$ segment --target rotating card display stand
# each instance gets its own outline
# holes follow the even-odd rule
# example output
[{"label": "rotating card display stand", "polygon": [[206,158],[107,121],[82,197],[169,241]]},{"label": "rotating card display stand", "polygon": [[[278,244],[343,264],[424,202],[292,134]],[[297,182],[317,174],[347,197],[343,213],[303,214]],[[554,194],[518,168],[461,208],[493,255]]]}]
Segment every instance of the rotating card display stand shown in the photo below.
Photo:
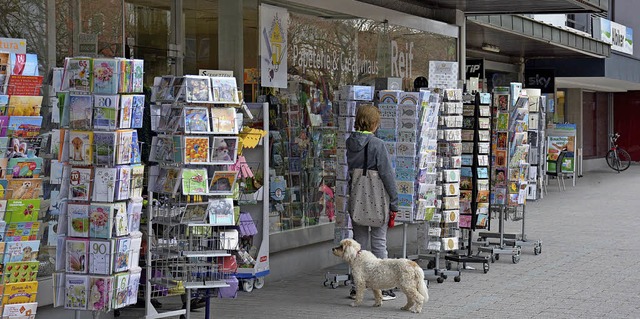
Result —
[{"label": "rotating card display stand", "polygon": [[[0,52],[0,217],[0,283],[0,311],[2,318],[35,318],[38,305],[37,299],[39,283],[38,273],[43,271],[41,262],[45,248],[40,239],[40,229],[46,217],[46,212],[41,210],[43,199],[43,183],[47,182],[43,169],[43,155],[44,151],[41,147],[42,140],[40,136],[42,119],[41,112],[42,97],[41,92],[43,77],[38,75],[38,62],[37,55]],[[16,73],[20,68],[20,61],[23,62],[20,75]]]},{"label": "rotating card display stand", "polygon": [[137,129],[142,128],[145,96],[141,94],[143,89],[143,61],[124,59],[95,59],[79,57],[66,58],[58,97],[61,105],[61,129],[52,133],[52,145],[59,145],[58,158],[62,171],[59,177],[61,186],[56,200],[61,207],[58,222],[58,243],[56,249],[57,263],[54,278],[54,305],[74,310],[76,319],[80,317],[80,311],[104,312],[113,311],[117,315],[120,308],[136,303],[141,274],[141,269],[138,265],[142,243],[140,220],[143,205],[142,194],[144,175]]},{"label": "rotating card display stand", "polygon": [[462,146],[461,141],[462,113],[463,109],[462,102],[462,91],[458,89],[444,89],[442,98],[439,94],[435,94],[437,90],[432,91],[430,102],[439,102],[441,98],[445,101],[440,106],[440,112],[438,133],[438,150],[437,181],[436,190],[438,197],[435,202],[438,209],[430,216],[426,216],[427,223],[418,227],[418,243],[426,243],[426,250],[430,254],[422,255],[418,251],[419,257],[432,258],[428,267],[432,270],[425,270],[425,278],[432,278],[441,283],[450,276],[454,276],[454,282],[460,282],[462,273],[458,270],[440,269],[440,255],[444,252],[451,252],[458,249],[458,239],[460,232],[458,225],[459,217],[460,174]]},{"label": "rotating card display stand", "polygon": [[462,164],[460,182],[460,218],[459,227],[467,234],[466,252],[458,254],[448,255],[445,258],[447,262],[446,268],[451,270],[451,262],[456,262],[458,270],[467,269],[467,263],[482,263],[484,273],[489,272],[489,257],[472,254],[473,233],[477,229],[486,228],[489,211],[490,184],[489,173],[491,167],[488,154],[490,149],[490,107],[490,94],[484,93],[476,93],[471,95],[464,95],[462,134]]},{"label": "rotating card display stand", "polygon": [[[159,163],[149,169],[149,199],[153,202],[148,207],[147,233],[149,246],[146,260],[145,313],[145,318],[162,318],[179,315],[190,317],[191,298],[194,294],[205,299],[207,319],[209,314],[209,300],[213,289],[227,288],[236,267],[227,267],[239,253],[240,238],[236,223],[240,207],[233,201],[240,197],[237,164],[238,151],[241,146],[238,135],[242,122],[242,117],[232,105],[240,105],[235,78],[221,78],[202,76],[186,76],[182,77],[164,76],[155,79],[152,96],[154,103],[151,110],[151,129],[159,134],[153,137],[149,161]],[[150,300],[166,296],[183,294],[184,309],[162,312],[156,310]]]},{"label": "rotating card display stand", "polygon": [[[349,193],[348,184],[348,171],[346,141],[351,133],[355,130],[355,118],[357,109],[360,105],[367,104],[372,104],[373,96],[373,87],[369,86],[365,86],[347,85],[342,87],[337,93],[338,101],[334,102],[337,107],[337,129],[335,145],[336,149],[335,191],[333,189],[335,202],[335,219],[334,244],[338,245],[342,239],[353,237],[351,220],[348,210],[348,197]],[[329,272],[325,274],[325,280],[322,284],[326,287],[329,286],[335,290],[340,284],[347,286],[351,285],[353,280],[350,267],[347,265],[346,273],[335,273]]]},{"label": "rotating card display stand", "polygon": [[[492,203],[491,207],[498,213],[499,228],[498,233],[483,232],[479,233],[480,240],[484,241],[485,246],[479,247],[479,252],[490,252],[492,262],[499,259],[499,255],[512,255],[512,263],[519,263],[521,254],[521,247],[515,244],[516,234],[505,234],[504,223],[508,213],[516,213],[519,207],[524,212],[527,194],[529,166],[528,160],[529,146],[527,136],[529,106],[527,94],[522,91],[520,83],[511,83],[510,88],[495,88],[494,93],[494,121],[496,149],[494,155],[496,181],[494,185]],[[491,242],[488,238],[497,238],[498,242]]]}]

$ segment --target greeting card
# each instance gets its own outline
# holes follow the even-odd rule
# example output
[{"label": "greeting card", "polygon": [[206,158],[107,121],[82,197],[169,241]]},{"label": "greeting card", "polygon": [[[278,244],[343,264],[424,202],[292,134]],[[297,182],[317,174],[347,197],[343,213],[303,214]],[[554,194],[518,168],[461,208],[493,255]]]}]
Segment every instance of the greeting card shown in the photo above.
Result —
[{"label": "greeting card", "polygon": [[120,76],[119,83],[119,92],[128,93],[132,92],[132,79],[133,75],[132,68],[133,61],[128,59],[119,59]]},{"label": "greeting card", "polygon": [[132,160],[133,150],[133,130],[121,130],[117,132],[117,145],[116,160],[116,164],[130,164]]},{"label": "greeting card", "polygon": [[213,102],[223,104],[239,104],[238,95],[237,84],[235,78],[231,77],[211,77],[211,87],[213,94]]},{"label": "greeting card", "polygon": [[71,167],[70,173],[69,186],[69,194],[68,199],[72,201],[89,201],[91,193],[92,177],[93,176],[91,168],[85,168]]},{"label": "greeting card", "polygon": [[140,147],[141,147],[138,137],[138,132],[133,130],[132,134],[131,151],[132,151],[131,158],[131,162],[132,164],[139,163],[142,161],[141,155],[141,151]]},{"label": "greeting card", "polygon": [[213,101],[213,99],[209,77],[203,76],[185,76],[185,98],[187,102],[202,103],[209,103]]},{"label": "greeting card", "polygon": [[96,130],[112,130],[116,128],[117,122],[117,113],[119,106],[120,97],[117,95],[95,95],[93,102],[94,102],[93,109],[93,128]]},{"label": "greeting card", "polygon": [[127,210],[126,203],[121,202],[114,205],[118,205],[114,209],[114,235],[118,237],[125,236],[129,234],[129,218],[127,214]]},{"label": "greeting card", "polygon": [[68,235],[72,237],[81,237],[85,238],[89,237],[89,205],[87,204],[68,203],[67,206]]},{"label": "greeting card", "polygon": [[95,155],[95,164],[100,165],[106,165],[111,166],[115,164],[116,156],[116,132],[93,132],[93,138],[95,145],[96,150]]},{"label": "greeting card", "polygon": [[139,272],[132,272],[129,277],[128,290],[128,299],[126,303],[127,305],[136,304],[137,302],[138,292],[140,284],[141,274],[141,272],[137,271]]},{"label": "greeting card", "polygon": [[26,282],[37,281],[37,275],[40,263],[38,261],[34,261],[24,262],[17,262],[7,263],[4,268],[4,280],[3,278],[5,284],[10,283]]},{"label": "greeting card", "polygon": [[86,310],[88,301],[89,277],[81,275],[71,275],[69,274],[65,276],[65,290],[66,294],[65,309],[71,309]]},{"label": "greeting card", "polygon": [[30,222],[37,221],[38,219],[40,208],[41,203],[41,199],[28,199],[26,200],[11,200],[3,201],[4,206],[6,210],[0,213],[4,215],[4,220],[8,223]]},{"label": "greeting card", "polygon": [[114,266],[114,272],[120,272],[127,271],[130,267],[130,256],[131,252],[130,249],[131,243],[131,239],[127,237],[117,238],[115,243]]},{"label": "greeting card", "polygon": [[4,186],[7,192],[6,199],[34,199],[40,196],[42,188],[42,178],[21,178],[19,179],[15,178],[7,181],[0,181],[0,185]]},{"label": "greeting card", "polygon": [[208,206],[210,206],[210,201],[209,203],[203,202],[205,203],[188,203],[184,208],[184,212],[181,218],[181,223],[204,223],[207,217],[208,210]]},{"label": "greeting card", "polygon": [[28,96],[12,95],[9,100],[8,106],[7,110],[6,115],[11,116],[39,116],[42,102],[43,98],[42,96]]},{"label": "greeting card", "polygon": [[[168,135],[161,135],[152,137],[152,142],[151,149],[149,157],[149,161],[161,163],[172,163],[174,158],[174,151],[178,152],[182,150],[174,150],[173,137]],[[207,146],[208,144],[208,138],[207,140]]]},{"label": "greeting card", "polygon": [[0,159],[0,160],[4,164],[0,164],[5,171],[1,174],[4,176],[6,171],[6,179],[15,178],[28,178],[39,177],[43,161],[43,159],[38,157],[33,157],[31,158],[12,158],[8,160],[8,163],[4,163],[7,159]]},{"label": "greeting card", "polygon": [[120,111],[119,116],[118,127],[124,129],[131,128],[132,113],[133,101],[133,95],[121,95],[120,105]]},{"label": "greeting card", "polygon": [[93,59],[93,94],[114,94],[118,93],[118,86],[119,76],[118,61],[114,59]]},{"label": "greeting card", "polygon": [[206,169],[190,169],[186,168],[182,170],[182,189],[184,195],[193,195],[204,194],[208,193],[208,175]]},{"label": "greeting card", "polygon": [[207,208],[209,220],[210,224],[218,226],[230,226],[235,224],[233,199],[229,198],[222,198],[218,199],[210,199]]},{"label": "greeting card", "polygon": [[131,176],[131,166],[117,166],[118,173],[115,186],[115,200],[126,200],[130,198]]},{"label": "greeting card", "polygon": [[185,163],[204,163],[210,161],[209,154],[209,137],[185,136],[184,139],[184,157]]},{"label": "greeting card", "polygon": [[128,225],[128,229],[129,233],[138,232],[140,229],[140,222],[142,214],[143,202],[141,198],[137,198],[139,199],[134,199],[129,201],[127,205]]},{"label": "greeting card", "polygon": [[138,59],[131,59],[131,82],[132,92],[138,93],[142,93],[144,84],[143,80],[144,74],[144,60]]},{"label": "greeting card", "polygon": [[66,255],[66,271],[72,273],[82,273],[86,274],[88,271],[89,259],[88,255],[89,249],[89,241],[85,239],[75,239],[67,238],[65,243]]},{"label": "greeting card", "polygon": [[18,262],[22,261],[26,262],[31,261],[37,261],[38,254],[39,250],[40,241],[38,239],[34,241],[29,241],[7,242],[5,245],[5,251],[3,263],[6,264],[12,262]]},{"label": "greeting card", "polygon": [[113,293],[113,278],[106,276],[89,276],[88,297],[88,306],[87,310],[96,311],[102,311],[106,312],[111,310],[111,301]]},{"label": "greeting card", "polygon": [[131,128],[142,128],[143,124],[144,111],[145,95],[133,95],[131,110]]},{"label": "greeting card", "polygon": [[70,91],[91,92],[93,78],[91,75],[91,71],[93,67],[93,59],[81,57],[75,58],[71,58],[65,58],[62,84],[60,90],[61,91]]},{"label": "greeting card", "polygon": [[68,100],[69,102],[68,106],[69,108],[69,126],[71,129],[86,130],[90,130],[92,127],[92,116],[93,96],[91,95],[69,94]]},{"label": "greeting card", "polygon": [[73,130],[69,132],[69,154],[68,158],[70,163],[74,165],[81,166],[87,166],[92,164],[93,160],[93,141],[94,133],[91,131],[75,131]]},{"label": "greeting card", "polygon": [[88,252],[89,267],[88,271],[90,274],[103,275],[110,275],[113,268],[112,263],[112,258],[114,254],[114,249],[113,240],[95,240],[91,239],[89,243]]},{"label": "greeting card", "polygon": [[210,193],[231,193],[235,184],[237,175],[237,171],[215,171],[211,182]]},{"label": "greeting card", "polygon": [[145,169],[144,165],[139,164],[137,165],[131,165],[131,177],[130,194],[130,198],[142,198],[142,194],[144,186],[144,175]]},{"label": "greeting card", "polygon": [[139,265],[139,260],[141,251],[142,239],[142,233],[132,234],[130,249],[131,253],[130,260],[130,269],[131,273],[138,272],[142,269]]},{"label": "greeting card", "polygon": [[41,126],[42,122],[42,116],[11,116],[8,123],[7,130],[7,136],[19,138],[28,138],[37,137],[40,133]]},{"label": "greeting card", "polygon": [[113,306],[114,309],[118,309],[123,307],[127,305],[128,299],[129,273],[123,273],[121,274],[116,274],[114,277],[114,287]]},{"label": "greeting card", "polygon": [[211,107],[211,120],[212,124],[211,128],[211,132],[222,134],[237,134],[237,130],[235,116],[236,115],[235,108],[225,107]]},{"label": "greeting card", "polygon": [[38,281],[33,282],[29,282],[11,283],[5,284],[4,291],[4,295],[2,301],[2,305],[7,305],[31,303],[36,302],[36,298],[38,287]]},{"label": "greeting card", "polygon": [[3,314],[3,318],[20,319],[34,319],[37,311],[38,304],[36,301],[31,303],[10,304],[4,306],[2,314]]},{"label": "greeting card", "polygon": [[6,242],[17,241],[21,241],[36,240],[40,228],[41,222],[26,222],[12,223],[6,224],[3,220],[0,224],[0,230],[4,231],[4,239]]},{"label": "greeting card", "polygon": [[177,193],[179,186],[180,188],[181,182],[180,184],[181,171],[179,168],[167,167],[161,167],[153,166],[150,174],[153,179],[155,176],[155,181],[152,183],[154,192],[169,194],[173,194]]},{"label": "greeting card", "polygon": [[90,203],[89,210],[89,237],[94,238],[102,238],[107,239],[112,237],[113,221],[114,214],[113,210],[115,205],[109,204],[94,203]]},{"label": "greeting card", "polygon": [[184,107],[184,129],[186,133],[203,132],[209,132],[210,128],[208,108],[204,107]]}]

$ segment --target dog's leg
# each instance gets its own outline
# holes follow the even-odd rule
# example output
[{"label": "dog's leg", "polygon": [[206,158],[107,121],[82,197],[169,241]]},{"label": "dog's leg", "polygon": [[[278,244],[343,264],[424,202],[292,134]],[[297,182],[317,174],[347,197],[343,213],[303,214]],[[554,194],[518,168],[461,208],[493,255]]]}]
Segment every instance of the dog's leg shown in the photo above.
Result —
[{"label": "dog's leg", "polygon": [[415,288],[410,286],[411,287],[401,287],[405,295],[406,295],[407,301],[406,305],[401,308],[403,310],[408,310],[414,313],[420,313],[422,309],[424,298]]},{"label": "dog's leg", "polygon": [[373,289],[373,291],[375,302],[373,306],[376,307],[380,307],[382,304],[382,291],[379,289]]},{"label": "dog's leg", "polygon": [[356,292],[355,301],[351,303],[352,308],[353,307],[357,307],[361,304],[363,300],[363,296],[366,289],[366,286],[363,281],[355,281],[355,286]]}]

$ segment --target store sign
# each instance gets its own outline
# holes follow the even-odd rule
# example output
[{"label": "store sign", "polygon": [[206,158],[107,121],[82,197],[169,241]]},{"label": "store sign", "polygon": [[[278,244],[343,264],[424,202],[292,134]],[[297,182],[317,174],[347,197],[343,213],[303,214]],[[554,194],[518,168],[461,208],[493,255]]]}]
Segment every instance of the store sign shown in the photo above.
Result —
[{"label": "store sign", "polygon": [[542,93],[554,93],[555,89],[555,73],[553,69],[525,69],[525,79],[524,88],[531,88],[540,89]]},{"label": "store sign", "polygon": [[26,40],[24,39],[10,38],[0,38],[0,51],[11,53],[20,54],[25,54],[26,52]]},{"label": "store sign", "polygon": [[414,42],[409,42],[405,43],[404,48],[398,45],[397,41],[393,40],[391,42],[391,77],[396,77],[413,79],[413,72],[412,68],[414,56],[413,55]]},{"label": "store sign", "polygon": [[260,43],[261,85],[265,87],[287,88],[287,81],[288,59],[287,55],[289,14],[286,9],[268,5],[261,4],[260,9]]},{"label": "store sign", "polygon": [[206,69],[199,69],[199,74],[200,76],[219,77],[233,77],[233,71],[214,70]]},{"label": "store sign", "polygon": [[593,25],[593,37],[604,42],[611,44],[611,50],[629,54],[633,54],[633,29],[609,20],[602,18],[594,18]]},{"label": "store sign", "polygon": [[466,62],[466,75],[465,79],[476,78],[484,79],[484,60],[482,59],[467,59]]}]

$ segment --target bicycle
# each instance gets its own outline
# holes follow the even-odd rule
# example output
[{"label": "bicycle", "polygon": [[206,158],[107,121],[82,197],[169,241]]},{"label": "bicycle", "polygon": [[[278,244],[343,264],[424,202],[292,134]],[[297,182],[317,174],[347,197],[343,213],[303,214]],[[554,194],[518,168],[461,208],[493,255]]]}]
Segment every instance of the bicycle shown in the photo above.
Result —
[{"label": "bicycle", "polygon": [[620,135],[617,133],[609,135],[610,142],[612,146],[610,150],[606,153],[606,160],[609,167],[619,173],[620,172],[628,169],[631,163],[631,158],[628,152],[617,146],[616,142]]}]

